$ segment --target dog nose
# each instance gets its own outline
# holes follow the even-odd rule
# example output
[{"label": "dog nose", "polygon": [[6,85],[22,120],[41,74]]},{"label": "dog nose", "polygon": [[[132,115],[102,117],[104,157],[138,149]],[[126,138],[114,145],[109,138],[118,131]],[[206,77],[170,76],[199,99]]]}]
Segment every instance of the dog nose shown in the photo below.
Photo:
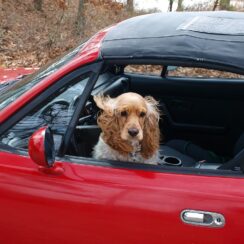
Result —
[{"label": "dog nose", "polygon": [[128,129],[128,132],[130,136],[135,137],[139,132],[140,131],[136,128],[132,128]]}]

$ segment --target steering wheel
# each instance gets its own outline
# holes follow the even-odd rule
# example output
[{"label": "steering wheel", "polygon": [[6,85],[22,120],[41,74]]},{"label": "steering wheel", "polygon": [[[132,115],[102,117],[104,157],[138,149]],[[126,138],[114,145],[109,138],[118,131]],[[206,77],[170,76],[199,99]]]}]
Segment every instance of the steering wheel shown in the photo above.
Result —
[{"label": "steering wheel", "polygon": [[93,99],[89,98],[86,103],[84,110],[81,117],[79,119],[77,124],[78,126],[87,125],[92,125],[96,124],[97,118],[97,114],[99,110],[97,108]]},{"label": "steering wheel", "polygon": [[44,119],[47,124],[54,125],[58,123],[60,123],[60,119],[67,119],[68,115],[68,112],[70,104],[67,101],[63,100],[59,100],[52,103],[47,106],[41,111],[40,112],[40,117]]}]

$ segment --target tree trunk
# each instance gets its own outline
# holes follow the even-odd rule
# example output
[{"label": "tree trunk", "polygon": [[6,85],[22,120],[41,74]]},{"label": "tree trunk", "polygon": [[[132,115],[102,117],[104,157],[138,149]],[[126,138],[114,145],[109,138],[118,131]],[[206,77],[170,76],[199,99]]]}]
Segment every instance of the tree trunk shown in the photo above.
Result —
[{"label": "tree trunk", "polygon": [[173,0],[169,0],[169,11],[172,12],[173,4]]},{"label": "tree trunk", "polygon": [[38,11],[42,11],[42,8],[43,0],[34,0],[34,8]]},{"label": "tree trunk", "polygon": [[129,12],[133,12],[134,10],[134,0],[127,0],[127,11]]},{"label": "tree trunk", "polygon": [[178,0],[177,12],[178,11],[183,11],[183,4],[182,6],[183,0]]},{"label": "tree trunk", "polygon": [[219,7],[219,0],[215,0],[213,8],[213,12],[214,11]]},{"label": "tree trunk", "polygon": [[76,26],[77,34],[83,35],[84,31],[84,24],[85,20],[84,11],[84,0],[79,0],[78,13],[77,12]]}]

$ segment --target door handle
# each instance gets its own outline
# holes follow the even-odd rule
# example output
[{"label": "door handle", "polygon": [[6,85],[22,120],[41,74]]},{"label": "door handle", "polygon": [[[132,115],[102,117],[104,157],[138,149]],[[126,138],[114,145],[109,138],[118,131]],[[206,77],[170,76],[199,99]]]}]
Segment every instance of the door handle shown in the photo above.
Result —
[{"label": "door handle", "polygon": [[191,210],[187,209],[182,211],[180,216],[182,221],[187,224],[197,225],[202,226],[215,227],[220,228],[224,226],[225,224],[225,219],[223,215],[218,213],[205,211]]}]

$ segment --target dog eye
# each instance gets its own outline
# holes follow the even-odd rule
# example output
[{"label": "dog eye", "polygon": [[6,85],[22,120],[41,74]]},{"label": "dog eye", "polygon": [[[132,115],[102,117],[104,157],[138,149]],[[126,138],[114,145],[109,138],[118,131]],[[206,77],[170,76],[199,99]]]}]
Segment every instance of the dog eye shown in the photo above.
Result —
[{"label": "dog eye", "polygon": [[127,112],[128,111],[122,111],[121,113],[121,117],[122,116],[124,117],[128,115]]},{"label": "dog eye", "polygon": [[140,117],[143,117],[147,114],[145,112],[141,112],[140,115]]}]

